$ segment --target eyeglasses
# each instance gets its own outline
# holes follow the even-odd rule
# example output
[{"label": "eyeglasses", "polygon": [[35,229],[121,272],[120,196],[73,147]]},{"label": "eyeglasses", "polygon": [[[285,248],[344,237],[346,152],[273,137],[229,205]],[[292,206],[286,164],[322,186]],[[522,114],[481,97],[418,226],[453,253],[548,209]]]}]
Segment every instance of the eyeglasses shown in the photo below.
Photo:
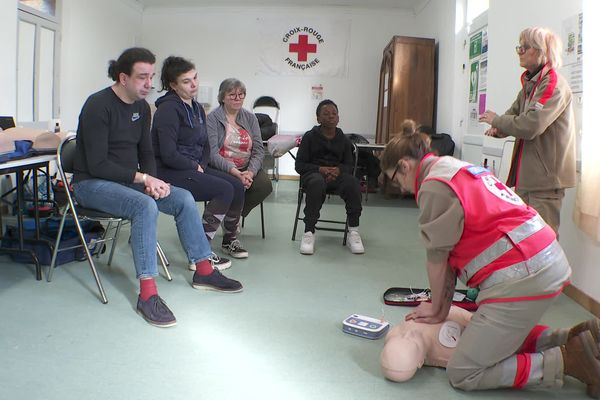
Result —
[{"label": "eyeglasses", "polygon": [[390,180],[393,181],[394,181],[394,179],[396,175],[397,174],[399,169],[399,165],[396,165],[396,167],[393,174],[392,175]]},{"label": "eyeglasses", "polygon": [[232,100],[240,99],[241,100],[245,99],[246,95],[246,93],[231,93],[227,95],[228,98]]},{"label": "eyeglasses", "polygon": [[525,53],[525,52],[531,48],[531,46],[527,45],[519,45],[515,47],[517,54],[521,55]]}]

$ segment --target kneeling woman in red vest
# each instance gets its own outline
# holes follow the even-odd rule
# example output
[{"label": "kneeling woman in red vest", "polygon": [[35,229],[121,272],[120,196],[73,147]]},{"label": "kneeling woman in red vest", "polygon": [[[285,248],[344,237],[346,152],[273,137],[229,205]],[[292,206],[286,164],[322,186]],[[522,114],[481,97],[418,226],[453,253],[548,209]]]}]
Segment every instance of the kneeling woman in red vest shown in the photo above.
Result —
[{"label": "kneeling woman in red vest", "polygon": [[427,269],[433,302],[420,304],[406,319],[424,323],[437,323],[446,319],[449,312],[457,278],[469,287],[479,288],[479,308],[464,332],[458,346],[447,367],[448,378],[453,386],[465,390],[475,390],[508,387],[516,388],[535,387],[561,387],[564,375],[573,376],[586,384],[588,395],[600,398],[600,322],[596,320],[587,321],[572,328],[555,330],[536,324],[569,281],[571,269],[554,232],[537,213],[486,169],[449,157],[435,157],[430,151],[428,138],[423,133],[393,138],[387,145],[381,160],[382,172],[404,189],[415,194],[420,211],[419,226],[427,253]]}]

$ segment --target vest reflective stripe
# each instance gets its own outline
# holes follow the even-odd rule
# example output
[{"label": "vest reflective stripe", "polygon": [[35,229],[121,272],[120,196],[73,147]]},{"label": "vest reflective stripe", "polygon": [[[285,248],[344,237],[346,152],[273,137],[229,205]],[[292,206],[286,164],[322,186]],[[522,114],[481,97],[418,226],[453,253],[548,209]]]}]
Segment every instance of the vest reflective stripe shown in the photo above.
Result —
[{"label": "vest reflective stripe", "polygon": [[471,260],[464,268],[461,273],[460,278],[461,282],[468,282],[470,278],[474,276],[477,272],[502,256],[513,248],[513,243],[516,244],[524,240],[544,228],[545,223],[539,215],[537,215],[507,233],[508,237],[502,237],[495,242],[490,246]]},{"label": "vest reflective stripe", "polygon": [[521,279],[536,272],[559,263],[568,263],[565,255],[561,247],[555,239],[550,245],[528,260],[514,264],[509,267],[498,270],[493,273],[479,285],[480,290],[484,290],[502,282]]}]

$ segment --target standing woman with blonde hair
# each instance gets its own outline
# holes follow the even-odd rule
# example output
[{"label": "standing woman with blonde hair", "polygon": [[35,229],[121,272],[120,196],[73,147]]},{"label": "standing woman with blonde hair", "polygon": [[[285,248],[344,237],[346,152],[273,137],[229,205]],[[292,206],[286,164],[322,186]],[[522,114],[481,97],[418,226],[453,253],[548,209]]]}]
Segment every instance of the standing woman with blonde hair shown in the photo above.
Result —
[{"label": "standing woman with blonde hair", "polygon": [[532,27],[522,31],[519,38],[519,44],[516,48],[520,64],[525,70],[521,76],[522,89],[513,104],[502,116],[488,110],[480,116],[479,121],[488,123],[492,126],[484,133],[488,136],[500,138],[511,136],[516,138],[507,185],[515,188],[516,193],[528,204],[537,210],[547,223],[558,233],[560,222],[560,211],[565,189],[576,185],[575,132],[575,125],[572,107],[572,93],[565,79],[556,72],[561,65],[561,41],[555,34],[546,28]]}]

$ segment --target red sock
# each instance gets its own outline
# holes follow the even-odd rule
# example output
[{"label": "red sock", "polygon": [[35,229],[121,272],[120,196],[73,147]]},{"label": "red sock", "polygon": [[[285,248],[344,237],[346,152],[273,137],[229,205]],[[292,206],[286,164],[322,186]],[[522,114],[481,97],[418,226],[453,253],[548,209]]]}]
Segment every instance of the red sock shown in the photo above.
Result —
[{"label": "red sock", "polygon": [[143,301],[147,301],[151,296],[156,295],[158,294],[156,284],[154,278],[143,278],[145,279],[140,279],[140,297]]},{"label": "red sock", "polygon": [[198,275],[205,276],[210,275],[213,271],[213,267],[211,263],[208,259],[207,259],[197,262],[196,263],[196,272]]}]

